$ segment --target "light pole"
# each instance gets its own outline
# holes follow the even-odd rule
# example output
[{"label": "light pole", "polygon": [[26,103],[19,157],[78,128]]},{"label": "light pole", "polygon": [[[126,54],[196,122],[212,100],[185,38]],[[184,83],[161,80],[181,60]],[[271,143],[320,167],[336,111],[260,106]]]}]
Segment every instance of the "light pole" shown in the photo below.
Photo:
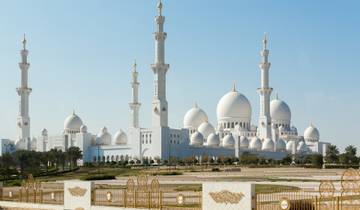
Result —
[{"label": "light pole", "polygon": [[98,165],[97,163],[98,167],[98,174],[100,174],[100,159],[101,161],[100,156],[100,143],[98,142],[96,142],[97,148],[97,155]]}]

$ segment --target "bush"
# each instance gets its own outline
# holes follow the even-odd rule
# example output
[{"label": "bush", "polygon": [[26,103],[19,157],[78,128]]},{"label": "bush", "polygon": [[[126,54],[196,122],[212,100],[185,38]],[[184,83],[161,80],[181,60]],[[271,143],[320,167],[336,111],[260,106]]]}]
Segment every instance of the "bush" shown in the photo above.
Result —
[{"label": "bush", "polygon": [[163,176],[168,176],[181,175],[184,173],[176,171],[172,171],[170,172],[155,172],[151,174],[154,176],[160,176],[158,175]]},{"label": "bush", "polygon": [[9,187],[21,186],[22,182],[22,180],[18,179],[14,180],[10,180],[5,182],[4,184]]},{"label": "bush", "polygon": [[211,171],[214,172],[220,172],[220,169],[218,168],[212,168]]},{"label": "bush", "polygon": [[86,176],[80,179],[83,180],[87,181],[100,180],[110,180],[115,179],[115,176],[113,175],[90,175]]}]

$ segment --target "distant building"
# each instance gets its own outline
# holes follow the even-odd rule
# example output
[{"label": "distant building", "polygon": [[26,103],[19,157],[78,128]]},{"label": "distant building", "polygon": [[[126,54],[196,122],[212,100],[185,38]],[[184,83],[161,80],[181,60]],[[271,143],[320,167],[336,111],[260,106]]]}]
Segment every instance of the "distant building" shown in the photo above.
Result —
[{"label": "distant building", "polygon": [[[252,109],[249,100],[237,90],[235,86],[218,101],[217,108],[217,127],[213,126],[209,121],[206,113],[196,103],[184,116],[182,128],[177,129],[168,127],[168,114],[169,110],[166,94],[166,74],[170,67],[165,61],[165,40],[167,35],[164,31],[165,18],[162,14],[162,3],[158,3],[158,14],[155,18],[157,31],[155,33],[155,62],[151,66],[154,76],[154,89],[151,113],[153,122],[149,128],[142,128],[140,124],[139,111],[141,104],[139,100],[139,87],[138,74],[135,63],[132,70],[132,100],[129,105],[132,116],[128,133],[120,129],[112,136],[105,126],[97,135],[89,132],[87,127],[80,117],[74,112],[65,119],[63,133],[55,136],[48,135],[48,131],[44,129],[41,136],[34,140],[30,141],[28,128],[30,124],[28,113],[28,96],[30,90],[25,83],[20,87],[21,103],[20,128],[17,149],[35,149],[39,151],[48,151],[53,148],[65,151],[72,146],[77,146],[84,152],[83,162],[106,161],[116,161],[134,159],[168,159],[172,157],[182,158],[191,156],[195,156],[200,159],[204,156],[209,156],[215,159],[221,156],[234,156],[238,157],[245,151],[269,158],[280,159],[289,154],[310,154],[315,153],[322,154],[324,146],[329,143],[320,141],[319,130],[312,124],[305,131],[303,136],[299,135],[296,127],[291,124],[291,110],[285,102],[277,97],[271,101],[270,97],[273,90],[269,83],[269,75],[270,63],[268,59],[269,53],[267,36],[264,37],[259,68],[261,73],[260,86],[257,90],[260,97],[260,109],[257,126],[252,124]],[[26,58],[27,52],[22,51],[23,62],[19,65],[28,67]],[[22,77],[27,77],[22,67]]]}]

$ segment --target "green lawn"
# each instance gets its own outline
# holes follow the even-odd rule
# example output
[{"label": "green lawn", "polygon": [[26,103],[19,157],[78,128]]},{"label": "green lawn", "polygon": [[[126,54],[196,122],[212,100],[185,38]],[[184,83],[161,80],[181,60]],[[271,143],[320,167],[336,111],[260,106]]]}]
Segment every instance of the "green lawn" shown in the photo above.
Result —
[{"label": "green lawn", "polygon": [[292,186],[279,185],[267,184],[256,184],[255,187],[255,192],[258,193],[264,194],[269,193],[271,193],[283,191],[296,191],[300,190],[300,188]]}]

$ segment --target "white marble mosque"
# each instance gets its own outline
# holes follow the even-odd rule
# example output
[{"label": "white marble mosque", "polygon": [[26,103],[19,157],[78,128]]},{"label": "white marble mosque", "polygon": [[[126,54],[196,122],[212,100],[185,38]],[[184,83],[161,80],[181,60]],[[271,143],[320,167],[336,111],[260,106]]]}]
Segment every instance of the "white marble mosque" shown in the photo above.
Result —
[{"label": "white marble mosque", "polygon": [[291,124],[291,111],[287,103],[277,97],[270,101],[270,97],[273,90],[269,83],[269,75],[270,63],[268,59],[269,53],[267,36],[264,37],[260,65],[260,86],[257,90],[260,97],[260,110],[258,118],[258,125],[252,125],[252,108],[248,99],[236,89],[235,84],[219,101],[216,108],[217,120],[216,124],[211,124],[205,111],[196,104],[185,114],[182,128],[169,128],[168,123],[168,105],[166,97],[166,74],[170,66],[165,61],[165,41],[167,34],[164,30],[165,17],[161,14],[163,5],[160,1],[157,6],[158,13],[155,19],[156,26],[155,39],[155,63],[150,65],[154,75],[154,88],[151,112],[152,118],[152,123],[150,127],[144,128],[140,126],[139,110],[141,105],[139,101],[139,87],[138,74],[135,63],[132,70],[132,100],[129,106],[132,118],[130,128],[126,130],[118,130],[114,135],[110,134],[106,127],[101,128],[98,134],[91,133],[88,129],[85,122],[74,112],[65,119],[63,133],[56,135],[50,135],[45,128],[38,138],[30,138],[29,96],[32,90],[28,85],[28,70],[30,65],[27,60],[28,53],[25,36],[23,43],[23,48],[21,52],[22,61],[19,65],[21,70],[21,84],[17,91],[20,97],[20,109],[18,119],[18,138],[14,141],[3,139],[0,143],[0,153],[23,149],[27,150],[48,151],[53,148],[65,150],[72,146],[78,146],[83,152],[83,162],[104,161],[116,161],[134,159],[138,160],[149,159],[167,159],[171,157],[182,158],[192,156],[199,158],[206,155],[215,158],[222,156],[234,156],[238,157],[245,151],[269,158],[280,159],[289,154],[304,154],[323,153],[329,143],[320,141],[319,130],[312,124],[304,131],[303,135],[299,134],[297,128]]}]

